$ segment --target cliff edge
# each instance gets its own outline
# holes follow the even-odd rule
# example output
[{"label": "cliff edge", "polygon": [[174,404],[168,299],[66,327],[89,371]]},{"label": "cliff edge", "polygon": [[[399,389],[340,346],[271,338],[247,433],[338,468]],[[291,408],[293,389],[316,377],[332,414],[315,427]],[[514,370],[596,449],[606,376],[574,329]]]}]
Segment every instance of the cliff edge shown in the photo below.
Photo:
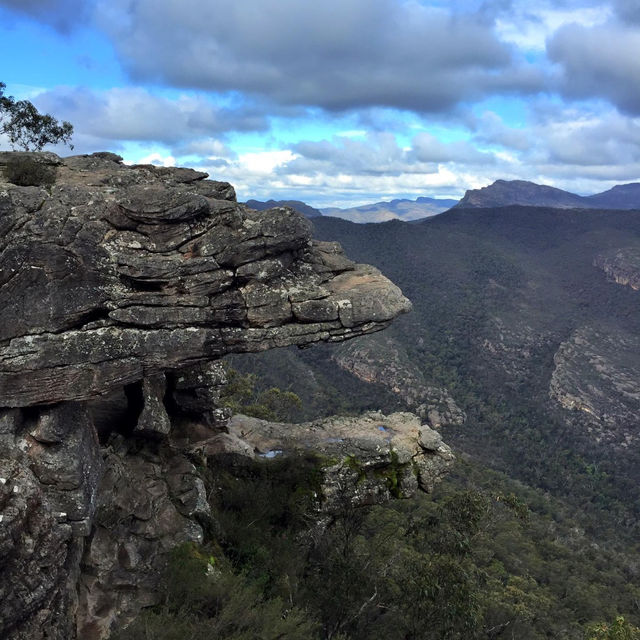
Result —
[{"label": "cliff edge", "polygon": [[[52,154],[0,154],[0,629],[0,636],[9,639],[107,638],[111,629],[153,602],[158,576],[168,550],[184,541],[201,541],[210,510],[203,482],[194,463],[203,452],[197,441],[235,437],[227,427],[228,415],[215,405],[223,382],[217,360],[228,353],[258,351],[281,346],[340,341],[382,329],[411,306],[400,290],[373,267],[351,263],[336,243],[312,241],[310,222],[286,206],[258,212],[236,202],[233,187],[190,169],[124,165],[113,153],[61,158]],[[56,170],[56,182],[49,186],[17,186],[6,181],[5,166],[18,155]],[[419,483],[428,488],[432,483],[423,464]],[[415,440],[425,435],[417,422],[410,431]],[[417,450],[421,456],[431,451],[424,443]],[[443,449],[437,458],[446,462],[449,454]]]}]

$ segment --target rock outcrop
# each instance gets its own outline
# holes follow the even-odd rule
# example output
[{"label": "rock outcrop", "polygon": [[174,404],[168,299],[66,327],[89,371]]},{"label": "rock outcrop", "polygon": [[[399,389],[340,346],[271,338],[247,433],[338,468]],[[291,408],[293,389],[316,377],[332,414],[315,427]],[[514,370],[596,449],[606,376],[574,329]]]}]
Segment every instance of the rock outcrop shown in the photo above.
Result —
[{"label": "rock outcrop", "polygon": [[191,170],[124,166],[108,157],[71,157],[58,167],[58,182],[52,189],[3,185],[0,194],[0,406],[21,407],[90,398],[163,371],[232,352],[253,351],[293,344],[304,345],[317,341],[336,341],[381,329],[411,306],[398,289],[372,267],[351,263],[334,243],[311,243],[311,225],[301,216],[286,207],[257,213],[237,204],[230,184],[204,180],[207,175]]},{"label": "rock outcrop", "polygon": [[[411,307],[398,288],[372,267],[351,263],[335,243],[312,242],[310,222],[286,207],[257,212],[237,203],[231,185],[206,179],[206,174],[188,169],[126,166],[112,153],[61,159],[51,153],[26,156],[55,168],[58,180],[51,187],[18,187],[2,180],[2,168],[12,156],[0,153],[0,637],[10,639],[103,639],[112,627],[154,600],[154,585],[167,550],[184,540],[199,540],[209,512],[203,485],[194,464],[194,441],[206,441],[214,435],[234,439],[224,428],[229,415],[215,405],[222,379],[214,361],[226,354],[341,340],[378,331]],[[443,446],[431,437],[423,449]],[[430,485],[426,467],[419,482]]]},{"label": "rock outcrop", "polygon": [[209,450],[209,455],[230,453],[251,458],[259,457],[270,458],[312,452],[323,458],[323,479],[324,509],[330,512],[347,495],[350,502],[359,505],[377,503],[395,497],[410,497],[418,490],[431,491],[434,485],[446,473],[454,458],[452,451],[443,441],[439,433],[422,424],[419,417],[410,413],[396,413],[386,416],[379,412],[370,412],[357,417],[335,417],[294,425],[274,423],[241,415],[234,416],[229,423],[229,434],[234,442],[217,440],[200,442],[197,446]]},{"label": "rock outcrop", "polygon": [[596,256],[593,264],[604,271],[608,278],[621,285],[630,287],[635,290],[640,290],[640,250],[634,247],[618,249]]},{"label": "rock outcrop", "polygon": [[450,425],[462,425],[467,417],[457,405],[447,389],[429,384],[420,370],[410,359],[404,346],[388,333],[364,337],[342,345],[330,357],[340,367],[363,381],[381,385],[400,397],[409,409],[428,421],[430,427],[437,428]]},{"label": "rock outcrop", "polygon": [[640,347],[640,341],[637,336],[624,332],[618,328],[610,330],[606,327],[585,326],[578,329],[560,346],[554,357],[555,368],[550,381],[550,396],[564,408],[566,419],[576,427],[585,431],[596,441],[620,447],[636,446],[638,439],[637,421],[640,410],[640,370],[636,355]]}]

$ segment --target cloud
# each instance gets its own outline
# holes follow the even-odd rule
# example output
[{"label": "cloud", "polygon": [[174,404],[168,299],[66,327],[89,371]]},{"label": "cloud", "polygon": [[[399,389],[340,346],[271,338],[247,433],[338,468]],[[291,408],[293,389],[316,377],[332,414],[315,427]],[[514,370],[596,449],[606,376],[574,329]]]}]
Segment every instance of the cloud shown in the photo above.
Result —
[{"label": "cloud", "polygon": [[586,167],[606,167],[606,174],[616,173],[622,177],[628,175],[627,166],[640,164],[640,119],[626,118],[615,111],[610,113],[593,116],[585,114],[575,114],[572,120],[562,121],[546,125],[544,133],[539,129],[538,135],[544,134],[549,159],[555,163],[580,167],[579,173],[584,175]]},{"label": "cloud", "polygon": [[484,111],[480,117],[471,119],[470,125],[474,132],[473,140],[481,144],[501,147],[522,152],[532,147],[534,143],[530,132],[521,128],[515,128],[507,126],[499,115],[492,111]]},{"label": "cloud", "polygon": [[172,167],[176,165],[176,161],[175,157],[171,156],[164,156],[159,153],[152,153],[140,159],[138,164],[152,164],[157,166]]},{"label": "cloud", "polygon": [[353,139],[338,137],[331,141],[303,142],[293,146],[296,156],[281,171],[302,175],[309,174],[364,176],[399,176],[413,174],[430,174],[438,172],[438,166],[450,163],[492,165],[495,161],[493,154],[483,152],[464,141],[444,143],[428,133],[419,133],[413,139],[409,148],[401,148],[394,135],[387,133],[370,133],[363,139]]},{"label": "cloud", "polygon": [[410,156],[421,162],[430,162],[439,163],[456,162],[469,165],[478,164],[492,164],[496,161],[493,155],[479,150],[471,144],[465,141],[446,143],[441,142],[433,136],[427,133],[419,133],[413,140],[413,147]]},{"label": "cloud", "polygon": [[64,32],[68,31],[76,25],[85,21],[88,16],[88,8],[91,3],[81,0],[0,0],[0,6],[16,13],[28,16]]},{"label": "cloud", "polygon": [[633,114],[640,114],[640,54],[640,28],[631,26],[610,23],[606,25],[589,28],[572,24],[560,28],[548,42],[547,49],[550,59],[559,65],[561,71],[559,89],[564,96],[572,99],[591,98],[605,98],[623,111]]},{"label": "cloud", "polygon": [[190,95],[172,99],[156,96],[141,88],[116,88],[104,91],[94,91],[82,88],[60,87],[40,94],[32,101],[42,111],[55,114],[57,118],[70,121],[79,135],[86,134],[98,139],[124,141],[128,140],[157,142],[182,146],[199,138],[208,138],[231,131],[266,131],[269,126],[267,118],[253,107],[221,107],[204,97]]},{"label": "cloud", "polygon": [[640,24],[640,4],[635,0],[614,0],[614,7],[618,15],[622,21],[631,23]]},{"label": "cloud", "polygon": [[125,67],[136,81],[160,81],[175,86],[192,87],[219,92],[236,91],[262,96],[280,104],[317,106],[329,110],[343,110],[375,105],[388,106],[422,112],[437,112],[496,91],[535,92],[544,84],[540,69],[515,61],[513,48],[500,42],[489,23],[469,14],[451,14],[440,8],[428,7],[414,0],[327,0],[317,3],[283,0],[268,2],[264,0],[183,0],[179,3],[169,0],[103,0],[98,9],[99,22],[111,37]]},{"label": "cloud", "polygon": [[364,140],[339,136],[332,141],[306,141],[293,145],[293,149],[297,155],[287,166],[287,170],[299,174],[323,172],[337,174],[342,173],[362,175],[372,175],[376,174],[397,175],[404,171],[406,163],[405,158],[406,152],[400,148],[394,135],[389,133],[369,133]]},{"label": "cloud", "polygon": [[591,7],[591,2],[567,0],[560,2],[556,0],[552,2],[540,0],[534,4],[527,2],[520,2],[509,7],[509,11],[504,11],[496,15],[495,26],[496,32],[503,41],[512,43],[523,50],[529,51],[544,52],[547,39],[564,24],[576,24],[588,27],[605,23],[612,17],[612,9],[605,4],[599,3]]}]

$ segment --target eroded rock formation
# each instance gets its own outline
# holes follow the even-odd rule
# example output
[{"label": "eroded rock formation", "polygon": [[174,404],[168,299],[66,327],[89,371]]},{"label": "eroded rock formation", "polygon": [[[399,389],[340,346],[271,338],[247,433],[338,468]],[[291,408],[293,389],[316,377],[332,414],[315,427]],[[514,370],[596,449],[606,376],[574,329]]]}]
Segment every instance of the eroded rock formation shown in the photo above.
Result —
[{"label": "eroded rock formation", "polygon": [[204,180],[207,175],[191,170],[125,166],[105,156],[67,158],[58,168],[58,183],[51,188],[2,186],[0,193],[1,274],[0,289],[0,400],[3,406],[23,407],[72,400],[84,400],[166,370],[233,352],[256,351],[278,346],[338,340],[382,329],[392,318],[411,307],[398,289],[372,267],[351,263],[334,243],[312,243],[310,222],[286,207],[257,213],[238,204],[230,184]]},{"label": "eroded rock formation", "polygon": [[[235,444],[250,457],[256,448],[226,428],[228,414],[216,404],[224,376],[215,361],[225,354],[346,339],[380,330],[411,306],[398,289],[374,268],[349,261],[336,243],[312,242],[310,222],[286,207],[256,212],[236,203],[233,187],[194,170],[125,165],[111,153],[61,159],[49,153],[29,157],[57,168],[57,181],[52,187],[18,187],[3,180],[1,171],[12,155],[0,153],[0,637],[11,639],[106,638],[111,628],[154,601],[156,580],[167,551],[181,541],[202,539],[202,527],[210,516],[203,484],[195,466],[199,443],[216,438]],[[449,454],[432,432],[421,431],[419,421],[403,418],[410,427],[404,437],[414,480],[427,487],[440,475]],[[390,440],[382,439],[377,469],[391,456]],[[437,459],[431,470],[420,461]]]},{"label": "eroded rock formation", "polygon": [[598,255],[594,260],[594,266],[602,269],[609,278],[619,284],[630,287],[635,290],[640,290],[640,250],[631,246],[630,248],[623,248]]},{"label": "eroded rock formation", "polygon": [[404,346],[387,333],[368,336],[342,345],[330,356],[338,366],[364,381],[381,385],[401,397],[408,407],[435,428],[451,425],[462,425],[466,418],[464,412],[459,408],[447,389],[428,384],[419,368],[411,361]]},{"label": "eroded rock formation", "polygon": [[640,410],[640,371],[636,355],[640,347],[640,341],[637,336],[624,332],[618,327],[614,329],[604,326],[586,326],[575,330],[567,340],[561,344],[554,357],[555,366],[550,383],[550,397],[566,410],[565,417],[579,429],[587,430],[596,441],[624,447],[635,446],[638,440],[637,423]]},{"label": "eroded rock formation", "polygon": [[[286,456],[302,452],[312,452],[320,455],[325,462],[323,466],[323,490],[326,510],[331,510],[334,502],[344,499],[344,494],[348,491],[350,502],[361,505],[381,502],[392,497],[411,496],[419,489],[430,492],[434,485],[446,472],[454,457],[450,448],[443,442],[439,433],[422,424],[419,417],[410,413],[396,413],[386,416],[379,412],[369,412],[357,417],[333,417],[296,425],[283,425],[241,415],[234,416],[230,421],[228,431],[235,442],[227,449],[233,453],[251,458]],[[201,447],[213,446],[213,454],[226,452],[225,442],[199,443]]]}]

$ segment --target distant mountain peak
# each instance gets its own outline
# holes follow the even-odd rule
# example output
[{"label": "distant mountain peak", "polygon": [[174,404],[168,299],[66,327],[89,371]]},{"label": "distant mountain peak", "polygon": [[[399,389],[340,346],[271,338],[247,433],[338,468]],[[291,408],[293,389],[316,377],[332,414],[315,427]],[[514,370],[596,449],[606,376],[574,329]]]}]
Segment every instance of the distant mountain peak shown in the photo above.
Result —
[{"label": "distant mountain peak", "polygon": [[554,187],[521,180],[509,180],[499,179],[490,185],[477,189],[468,190],[456,207],[463,208],[499,207],[512,205],[535,206],[541,206],[555,208],[579,208],[640,209],[640,183],[633,183],[618,185],[607,191],[589,196],[582,196]]},{"label": "distant mountain peak", "polygon": [[395,219],[410,221],[421,219],[442,213],[455,205],[458,201],[450,199],[434,198],[421,196],[414,200],[404,198],[378,202],[349,208],[332,208],[322,209],[325,216],[340,217],[357,223],[380,222]]},{"label": "distant mountain peak", "polygon": [[553,187],[522,180],[509,180],[498,179],[491,185],[478,189],[468,190],[457,206],[462,207],[490,207],[514,205],[545,206],[564,208],[571,208],[583,206],[581,196]]}]

